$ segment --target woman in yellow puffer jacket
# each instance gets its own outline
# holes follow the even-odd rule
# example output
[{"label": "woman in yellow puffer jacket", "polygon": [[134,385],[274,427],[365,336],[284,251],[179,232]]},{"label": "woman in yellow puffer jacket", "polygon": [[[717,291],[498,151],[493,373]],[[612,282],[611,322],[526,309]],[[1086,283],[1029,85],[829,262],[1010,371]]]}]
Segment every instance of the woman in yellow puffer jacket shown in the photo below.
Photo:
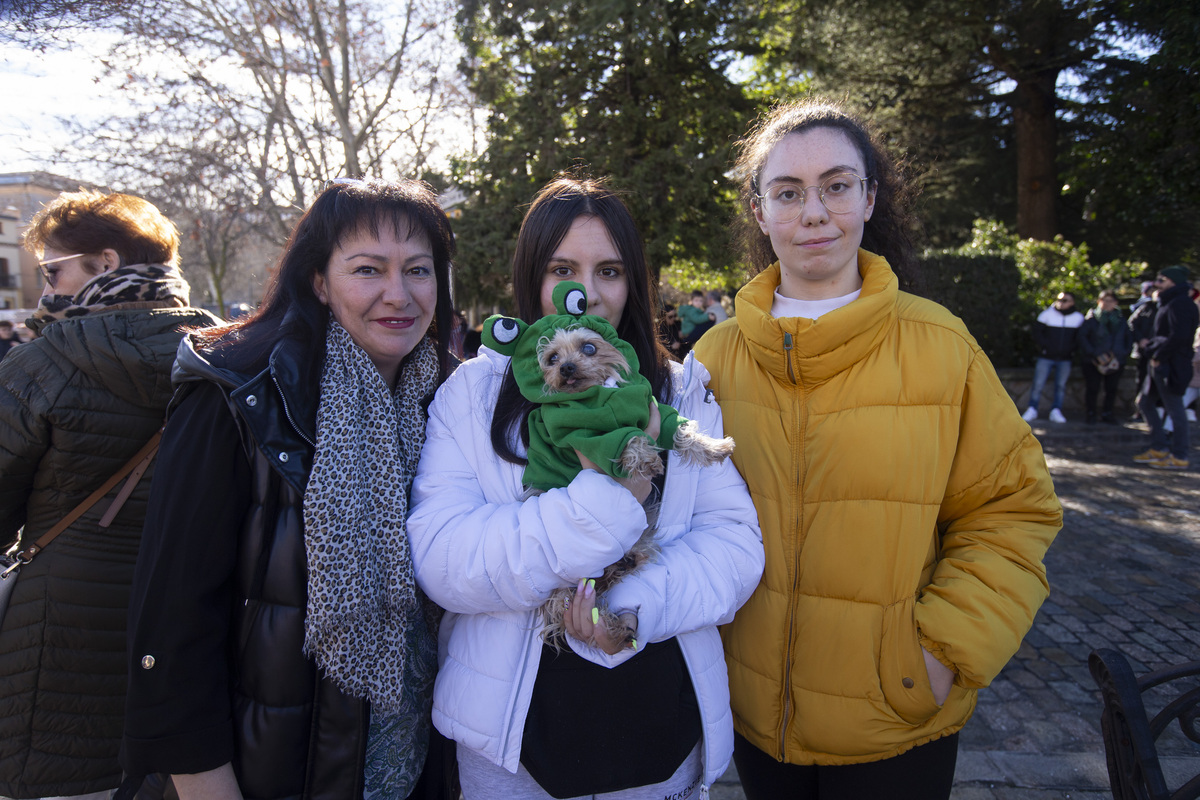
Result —
[{"label": "woman in yellow puffer jacket", "polygon": [[763,580],[752,597],[723,631],[736,729],[735,759],[747,798],[948,798],[953,781],[958,732],[974,710],[976,691],[988,685],[1018,648],[1048,590],[1042,558],[1061,525],[1062,513],[1039,445],[961,320],[936,304],[900,290],[911,280],[915,263],[900,173],[861,122],[831,104],[808,101],[777,108],[742,142],[741,164],[749,229],[745,238],[755,276],[736,296],[737,317],[711,330],[695,347],[738,446],[733,458],[748,483],[760,517],[767,560]]}]

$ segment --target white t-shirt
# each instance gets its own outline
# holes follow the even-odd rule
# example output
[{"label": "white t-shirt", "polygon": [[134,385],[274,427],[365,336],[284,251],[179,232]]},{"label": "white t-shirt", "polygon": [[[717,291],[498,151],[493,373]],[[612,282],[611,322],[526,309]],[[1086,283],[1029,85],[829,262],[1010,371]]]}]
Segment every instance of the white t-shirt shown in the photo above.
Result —
[{"label": "white t-shirt", "polygon": [[861,288],[843,296],[818,300],[803,300],[782,296],[778,290],[775,291],[771,314],[775,318],[801,317],[814,320],[825,314],[845,306],[857,299],[861,293]]}]

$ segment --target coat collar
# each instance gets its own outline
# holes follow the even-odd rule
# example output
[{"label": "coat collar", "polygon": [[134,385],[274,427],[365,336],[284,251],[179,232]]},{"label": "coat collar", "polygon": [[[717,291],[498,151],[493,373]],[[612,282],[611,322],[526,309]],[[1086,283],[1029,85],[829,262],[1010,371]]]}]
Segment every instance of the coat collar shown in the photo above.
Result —
[{"label": "coat collar", "polygon": [[738,293],[737,323],[756,361],[779,381],[811,385],[822,383],[861,360],[878,346],[893,327],[897,318],[898,280],[885,259],[861,249],[858,254],[858,268],[863,281],[861,294],[856,300],[815,320],[800,318],[773,318],[770,313],[775,291],[780,283],[780,267],[777,262],[749,282]]},{"label": "coat collar", "polygon": [[[294,337],[284,337],[272,348],[266,369],[256,375],[245,375],[225,368],[218,363],[213,363],[196,350],[190,336],[184,336],[180,343],[175,364],[172,369],[172,380],[176,385],[195,380],[207,380],[219,384],[235,399],[250,394],[260,394],[269,382],[282,399],[288,421],[308,443],[316,442],[316,420],[320,389],[320,372],[323,367],[323,359],[313,359],[305,341]],[[291,316],[290,311],[281,324],[286,328]]]},{"label": "coat collar", "polygon": [[[323,359],[313,359],[309,348],[299,340],[288,337],[278,342],[270,354],[268,370],[278,391],[283,398],[289,421],[309,443],[316,442],[316,421],[320,392],[320,381]],[[284,325],[288,322],[285,316]]]}]

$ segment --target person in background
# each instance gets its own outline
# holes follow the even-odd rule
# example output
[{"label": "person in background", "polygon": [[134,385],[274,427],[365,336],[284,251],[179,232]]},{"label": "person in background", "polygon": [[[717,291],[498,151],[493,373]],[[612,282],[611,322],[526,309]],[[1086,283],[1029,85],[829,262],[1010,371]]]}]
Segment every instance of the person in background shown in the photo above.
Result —
[{"label": "person in background", "polygon": [[677,311],[680,322],[680,334],[686,345],[690,348],[700,336],[712,326],[713,322],[705,308],[705,293],[699,290],[693,290],[688,304],[679,304]]},{"label": "person in background", "polygon": [[475,358],[482,343],[481,331],[477,325],[476,328],[472,328],[467,330],[464,335],[463,348],[463,360]]},{"label": "person in background", "polygon": [[1086,424],[1097,423],[1097,402],[1102,383],[1104,390],[1103,411],[1099,419],[1108,424],[1117,424],[1114,409],[1121,377],[1132,348],[1132,342],[1127,324],[1119,309],[1117,297],[1112,289],[1100,292],[1096,308],[1089,310],[1080,331],[1080,347],[1083,358],[1082,368],[1085,384]]},{"label": "person in background", "polygon": [[22,343],[22,341],[16,333],[13,323],[7,320],[0,320],[0,361],[6,356],[11,349]]},{"label": "person in background", "polygon": [[[178,267],[179,235],[174,225],[152,203],[133,195],[82,190],[60,194],[32,216],[22,244],[37,257],[47,284],[29,325],[38,337],[10,351],[0,364],[0,547],[16,543],[25,552],[136,455],[161,426],[171,393],[170,370],[183,332],[216,324],[218,319],[190,305],[190,289]],[[0,633],[0,796],[16,798],[59,797],[108,797],[122,777],[118,754],[124,724],[126,612],[154,465],[154,461],[107,525],[102,520],[122,486],[114,487],[21,568]]]},{"label": "person in background", "polygon": [[1049,414],[1049,421],[1056,423],[1067,422],[1062,410],[1073,357],[1079,345],[1079,330],[1085,318],[1075,307],[1075,296],[1069,292],[1061,292],[1050,307],[1040,313],[1034,325],[1033,334],[1040,353],[1037,359],[1028,407],[1022,417],[1029,423],[1038,418],[1038,409],[1041,393],[1051,372],[1054,371],[1054,389],[1053,404]]},{"label": "person in background", "polygon": [[718,289],[712,289],[707,294],[707,301],[706,310],[713,321],[714,325],[722,322],[728,319],[728,314],[725,310],[722,304],[722,292]]},{"label": "person in background", "polygon": [[[1158,469],[1183,470],[1189,467],[1189,434],[1183,398],[1193,373],[1193,342],[1200,318],[1197,304],[1192,301],[1188,270],[1184,266],[1176,265],[1161,269],[1155,281],[1158,297],[1158,306],[1151,335],[1138,342],[1142,352],[1149,356],[1149,376],[1154,392],[1144,392],[1139,399],[1139,408],[1150,429],[1150,448],[1132,459]],[[1155,394],[1172,422],[1169,445],[1163,418],[1158,412]]]},{"label": "person in background", "polygon": [[[733,747],[727,679],[717,626],[729,621],[760,579],[763,555],[755,511],[740,475],[729,461],[703,468],[683,462],[676,453],[663,453],[665,472],[659,479],[614,479],[581,458],[582,469],[567,486],[531,494],[523,484],[531,403],[520,394],[508,358],[483,346],[479,357],[462,365],[438,393],[430,409],[429,434],[413,487],[409,532],[419,583],[445,610],[433,719],[445,736],[455,739],[465,800],[541,800],[574,797],[650,800],[699,797],[725,771]],[[721,412],[705,389],[706,371],[691,358],[681,365],[671,360],[656,339],[654,314],[658,307],[640,237],[625,203],[601,181],[560,177],[538,192],[520,227],[513,260],[513,284],[517,315],[529,324],[554,311],[552,293],[559,281],[576,281],[586,288],[589,314],[606,318],[637,354],[639,369],[660,399],[673,405],[708,435],[722,436]],[[653,492],[659,554],[604,593],[607,606],[633,629],[633,645],[593,614],[599,599],[587,581],[628,551],[649,525],[645,504]],[[567,648],[542,642],[541,608],[552,592],[565,587],[575,588],[565,620]]]},{"label": "person in background", "polygon": [[682,339],[681,332],[681,326],[676,308],[669,304],[664,304],[660,313],[659,332],[659,339],[672,357],[681,361],[686,354],[688,349]]},{"label": "person in background", "polygon": [[742,238],[753,277],[738,293],[737,317],[707,333],[692,352],[712,374],[711,384],[737,448],[732,457],[747,481],[760,518],[767,561],[762,583],[722,633],[730,676],[737,770],[747,800],[876,798],[934,800],[951,796],[959,733],[975,707],[977,690],[989,685],[1017,649],[1049,591],[1042,558],[1061,525],[1062,512],[1040,447],[982,351],[960,321],[941,306],[901,290],[913,277],[917,259],[908,232],[909,194],[891,158],[861,121],[834,105],[812,99],[775,107],[741,143]]},{"label": "person in background", "polygon": [[[1132,357],[1136,366],[1136,384],[1138,393],[1135,399],[1135,410],[1132,416],[1133,421],[1141,419],[1140,400],[1143,394],[1153,394],[1148,378],[1150,356],[1142,351],[1141,343],[1152,335],[1155,316],[1158,310],[1158,293],[1152,281],[1143,284],[1143,296],[1132,307],[1132,311],[1127,322],[1132,344]],[[1148,284],[1151,287],[1148,292],[1145,288]]]},{"label": "person in background", "polygon": [[129,688],[122,758],[130,792],[148,772],[171,773],[180,798],[402,798],[425,795],[419,780],[426,760],[439,612],[416,586],[405,528],[408,491],[425,436],[425,406],[454,363],[448,347],[452,320],[449,274],[455,239],[431,187],[416,181],[340,179],[330,182],[296,224],[261,305],[253,314],[183,340],[175,373],[179,388],[162,443],[130,605]]},{"label": "person in background", "polygon": [[1135,311],[1142,306],[1154,300],[1153,293],[1156,285],[1152,279],[1147,281],[1142,281],[1140,285],[1140,294],[1137,300],[1132,304],[1130,309],[1131,313]]},{"label": "person in background", "polygon": [[[1190,407],[1200,396],[1200,329],[1198,329],[1193,342],[1193,375],[1184,396],[1185,415],[1189,421],[1196,421],[1198,412],[1200,408],[1194,409]],[[1200,289],[1193,287],[1192,292],[1192,298],[1200,311]]]}]

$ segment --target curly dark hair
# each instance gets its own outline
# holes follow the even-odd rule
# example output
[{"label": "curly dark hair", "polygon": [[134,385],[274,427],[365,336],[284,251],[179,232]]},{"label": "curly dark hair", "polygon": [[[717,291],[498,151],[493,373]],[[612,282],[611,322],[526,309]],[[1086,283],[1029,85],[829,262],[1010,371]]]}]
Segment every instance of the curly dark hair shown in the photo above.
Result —
[{"label": "curly dark hair", "polygon": [[892,157],[884,147],[877,132],[864,121],[833,101],[816,97],[776,105],[762,117],[739,143],[735,174],[740,186],[740,211],[734,223],[734,233],[748,259],[751,274],[756,274],[778,260],[768,236],[762,232],[753,212],[761,172],[771,151],[785,136],[818,128],[826,128],[842,132],[859,152],[875,193],[874,211],[864,227],[862,247],[885,258],[898,276],[902,290],[913,291],[919,284],[918,262],[914,240],[919,226],[911,210],[916,194],[908,182],[903,164]]}]

